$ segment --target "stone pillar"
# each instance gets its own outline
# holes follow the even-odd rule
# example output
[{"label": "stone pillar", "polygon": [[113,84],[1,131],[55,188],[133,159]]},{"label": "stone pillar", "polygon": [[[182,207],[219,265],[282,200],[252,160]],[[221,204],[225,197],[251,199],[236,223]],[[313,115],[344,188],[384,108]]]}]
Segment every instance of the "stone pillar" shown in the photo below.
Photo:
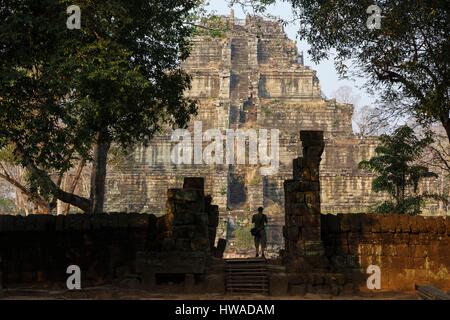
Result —
[{"label": "stone pillar", "polygon": [[205,252],[209,254],[213,252],[215,243],[216,231],[219,219],[219,210],[217,205],[212,205],[212,200],[211,196],[205,196],[204,187],[204,178],[193,177],[189,177],[184,179],[183,189],[168,189],[168,216],[171,223],[171,230],[169,242],[172,242],[175,251],[192,251]]},{"label": "stone pillar", "polygon": [[284,185],[285,195],[285,226],[283,232],[285,239],[285,262],[289,271],[296,272],[306,271],[323,267],[326,264],[321,240],[320,217],[320,194],[319,167],[324,146],[323,131],[300,131],[300,137],[303,147],[303,156],[293,160],[293,179],[285,181]]}]

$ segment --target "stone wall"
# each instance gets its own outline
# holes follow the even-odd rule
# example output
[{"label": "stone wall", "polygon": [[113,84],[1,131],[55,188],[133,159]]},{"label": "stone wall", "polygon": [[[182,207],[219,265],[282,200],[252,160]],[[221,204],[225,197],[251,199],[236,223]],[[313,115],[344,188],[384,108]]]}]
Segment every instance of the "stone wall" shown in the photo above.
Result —
[{"label": "stone wall", "polygon": [[[434,217],[412,216],[392,214],[388,215],[374,214],[321,214],[321,203],[319,177],[319,166],[324,146],[323,131],[301,131],[300,136],[303,148],[303,156],[293,160],[293,179],[285,181],[285,198],[286,224],[284,228],[285,250],[282,256],[287,272],[294,275],[291,279],[291,285],[297,285],[299,274],[308,274],[321,273],[319,278],[326,279],[335,280],[334,288],[338,291],[350,286],[351,291],[368,291],[366,269],[373,264],[381,268],[381,289],[388,291],[413,291],[417,284],[432,284],[444,290],[450,289],[450,219],[443,217]],[[301,285],[305,286],[303,276]],[[307,281],[315,281],[313,277]]]},{"label": "stone wall", "polygon": [[19,283],[40,283],[44,285],[52,283],[65,282],[68,276],[65,271],[69,265],[77,265],[81,268],[83,285],[87,285],[124,276],[128,273],[134,273],[135,266],[136,252],[151,248],[158,250],[161,246],[159,235],[157,218],[153,215],[132,213],[128,214],[111,214],[86,215],[78,214],[63,216],[41,215],[31,215],[26,217],[5,215],[0,215],[0,254],[2,262],[3,283],[5,287]]},{"label": "stone wall", "polygon": [[445,291],[450,290],[450,219],[442,217],[432,217],[410,216],[393,214],[389,215],[367,214],[343,214],[333,215],[321,215],[321,233],[326,256],[328,257],[334,272],[343,272],[347,280],[359,284],[359,289],[367,291],[366,282],[367,277],[366,270],[369,265],[378,265],[381,270],[381,290],[410,291],[414,290],[416,284],[431,284]]},{"label": "stone wall", "polygon": [[[0,271],[3,275],[3,282],[5,286],[21,283],[40,283],[44,285],[63,282],[67,277],[66,270],[69,265],[78,265],[82,272],[83,286],[118,279],[122,279],[134,274],[142,281],[141,274],[149,268],[155,269],[155,263],[163,267],[158,273],[183,273],[183,270],[192,270],[188,273],[204,273],[209,262],[208,257],[215,255],[219,256],[223,253],[215,245],[216,230],[218,222],[218,207],[211,204],[211,197],[204,194],[204,182],[202,178],[185,178],[183,189],[168,189],[167,214],[161,217],[150,214],[128,213],[90,214],[50,215],[30,215],[26,217],[20,216],[0,215]],[[157,255],[159,260],[154,262]],[[170,260],[175,263],[166,263]]]}]

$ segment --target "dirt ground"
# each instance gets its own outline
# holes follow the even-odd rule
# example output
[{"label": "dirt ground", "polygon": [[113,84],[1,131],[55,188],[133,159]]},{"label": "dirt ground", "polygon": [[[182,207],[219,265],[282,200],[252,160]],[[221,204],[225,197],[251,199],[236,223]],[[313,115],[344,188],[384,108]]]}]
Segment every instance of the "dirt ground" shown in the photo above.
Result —
[{"label": "dirt ground", "polygon": [[386,292],[372,293],[362,293],[358,295],[346,295],[334,296],[323,294],[313,294],[309,293],[303,296],[268,296],[251,294],[251,295],[198,294],[153,293],[144,290],[119,288],[111,286],[101,286],[95,287],[85,288],[81,290],[61,290],[26,288],[12,288],[0,290],[0,299],[5,300],[85,300],[152,300],[420,300],[415,292],[405,293]]}]

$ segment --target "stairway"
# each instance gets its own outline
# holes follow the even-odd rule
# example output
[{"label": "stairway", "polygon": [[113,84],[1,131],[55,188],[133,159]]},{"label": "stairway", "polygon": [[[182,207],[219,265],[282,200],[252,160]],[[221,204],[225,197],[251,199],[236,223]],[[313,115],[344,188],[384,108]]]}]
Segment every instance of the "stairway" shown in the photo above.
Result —
[{"label": "stairway", "polygon": [[266,260],[261,258],[252,258],[250,259],[225,259],[226,283],[226,291],[230,294],[258,294],[269,295],[269,274]]}]

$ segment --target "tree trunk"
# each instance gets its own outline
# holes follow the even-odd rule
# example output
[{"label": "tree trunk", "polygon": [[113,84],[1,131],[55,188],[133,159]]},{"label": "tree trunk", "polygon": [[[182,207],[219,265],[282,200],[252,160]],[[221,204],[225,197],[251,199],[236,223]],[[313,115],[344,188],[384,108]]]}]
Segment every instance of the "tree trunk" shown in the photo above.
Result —
[{"label": "tree trunk", "polygon": [[443,125],[446,131],[449,142],[450,142],[450,118],[449,118],[445,121],[443,121]]},{"label": "tree trunk", "polygon": [[107,158],[108,152],[110,148],[110,142],[107,133],[102,132],[98,134],[97,145],[95,146],[94,153],[92,170],[91,175],[91,183],[90,198],[92,206],[92,213],[102,213],[104,208],[105,188],[106,174]]},{"label": "tree trunk", "polygon": [[[83,169],[86,163],[86,159],[82,159],[79,165],[75,175],[72,181],[69,189],[68,192],[74,194],[79,181],[80,180]],[[62,211],[62,214],[66,215],[69,214],[70,210],[70,203],[66,203]]]},{"label": "tree trunk", "polygon": [[34,174],[41,184],[49,187],[51,192],[57,199],[70,204],[79,208],[85,212],[91,212],[92,208],[90,200],[80,196],[66,192],[57,186],[48,176],[45,172],[38,168],[30,161],[27,165],[27,169]]},{"label": "tree trunk", "polygon": [[92,207],[90,199],[85,198],[77,195],[66,192],[56,185],[48,175],[46,172],[36,166],[31,159],[28,158],[26,154],[20,146],[16,145],[15,150],[23,159],[29,172],[35,175],[35,177],[42,186],[46,186],[49,190],[57,199],[63,201],[61,202],[69,203],[74,206],[79,208],[87,213],[92,211]]}]

